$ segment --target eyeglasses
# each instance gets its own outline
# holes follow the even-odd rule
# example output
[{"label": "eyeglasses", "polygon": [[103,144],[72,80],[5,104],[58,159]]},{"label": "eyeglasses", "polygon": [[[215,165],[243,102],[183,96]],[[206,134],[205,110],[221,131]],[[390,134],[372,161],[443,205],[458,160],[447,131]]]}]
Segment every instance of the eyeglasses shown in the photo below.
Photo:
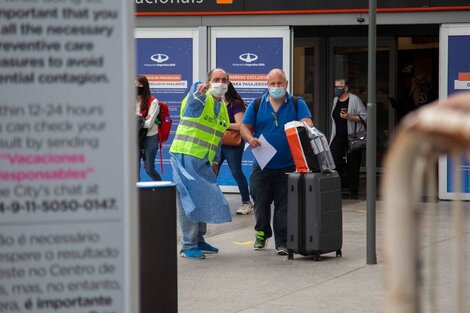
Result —
[{"label": "eyeglasses", "polygon": [[274,123],[276,127],[278,127],[278,123],[277,116],[275,112],[272,112],[273,117],[274,119]]}]

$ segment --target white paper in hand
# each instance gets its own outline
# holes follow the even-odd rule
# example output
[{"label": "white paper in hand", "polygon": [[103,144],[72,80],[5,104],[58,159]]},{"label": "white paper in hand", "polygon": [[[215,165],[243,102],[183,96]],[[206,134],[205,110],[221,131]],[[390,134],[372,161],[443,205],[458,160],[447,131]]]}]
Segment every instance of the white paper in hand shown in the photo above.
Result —
[{"label": "white paper in hand", "polygon": [[273,157],[276,154],[277,150],[267,141],[263,135],[262,135],[257,139],[260,141],[261,145],[255,148],[252,148],[252,152],[259,165],[261,169],[265,169],[264,168],[266,165]]}]

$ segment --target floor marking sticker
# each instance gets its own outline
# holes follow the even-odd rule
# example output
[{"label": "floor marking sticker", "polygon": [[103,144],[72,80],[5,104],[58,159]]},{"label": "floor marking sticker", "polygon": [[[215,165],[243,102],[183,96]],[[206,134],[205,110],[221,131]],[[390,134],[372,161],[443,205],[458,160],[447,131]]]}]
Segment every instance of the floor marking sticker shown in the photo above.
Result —
[{"label": "floor marking sticker", "polygon": [[254,244],[254,241],[247,241],[245,242],[233,242],[234,244],[239,245],[250,245]]}]

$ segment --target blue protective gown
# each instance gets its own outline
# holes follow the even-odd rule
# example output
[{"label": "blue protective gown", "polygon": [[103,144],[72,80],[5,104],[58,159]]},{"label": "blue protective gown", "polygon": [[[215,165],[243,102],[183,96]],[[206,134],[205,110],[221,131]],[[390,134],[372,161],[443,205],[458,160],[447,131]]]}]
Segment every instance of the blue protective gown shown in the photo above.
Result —
[{"label": "blue protective gown", "polygon": [[[173,180],[176,185],[184,211],[191,220],[199,222],[212,223],[218,223],[231,222],[231,215],[229,206],[224,196],[217,183],[217,179],[207,158],[208,154],[202,159],[189,155],[177,153],[171,153],[171,161],[173,172]],[[194,94],[199,82],[192,85],[189,94],[186,106],[182,115],[188,117],[198,117],[202,113],[206,95]],[[215,116],[219,115],[220,105],[225,105],[216,101],[215,100],[214,111]],[[216,155],[214,162],[220,158],[220,143]]]}]

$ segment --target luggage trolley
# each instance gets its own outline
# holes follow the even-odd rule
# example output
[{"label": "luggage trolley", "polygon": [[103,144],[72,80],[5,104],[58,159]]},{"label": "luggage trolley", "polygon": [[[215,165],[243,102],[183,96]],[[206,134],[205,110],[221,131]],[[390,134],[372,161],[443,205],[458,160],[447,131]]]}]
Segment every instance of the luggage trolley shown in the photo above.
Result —
[{"label": "luggage trolley", "polygon": [[[385,164],[383,188],[385,215],[385,275],[386,313],[445,312],[468,313],[470,290],[468,284],[470,274],[466,268],[468,262],[470,246],[470,233],[464,208],[468,211],[469,203],[460,201],[461,181],[460,166],[463,154],[470,152],[470,93],[460,93],[437,104],[427,106],[412,113],[405,118],[389,151]],[[441,154],[452,156],[455,179],[454,183],[455,197],[451,202],[442,202],[437,211],[436,198],[436,163]],[[427,203],[422,201],[425,194],[431,200]],[[453,241],[452,245],[444,243]],[[447,251],[448,246],[453,247]]]}]

